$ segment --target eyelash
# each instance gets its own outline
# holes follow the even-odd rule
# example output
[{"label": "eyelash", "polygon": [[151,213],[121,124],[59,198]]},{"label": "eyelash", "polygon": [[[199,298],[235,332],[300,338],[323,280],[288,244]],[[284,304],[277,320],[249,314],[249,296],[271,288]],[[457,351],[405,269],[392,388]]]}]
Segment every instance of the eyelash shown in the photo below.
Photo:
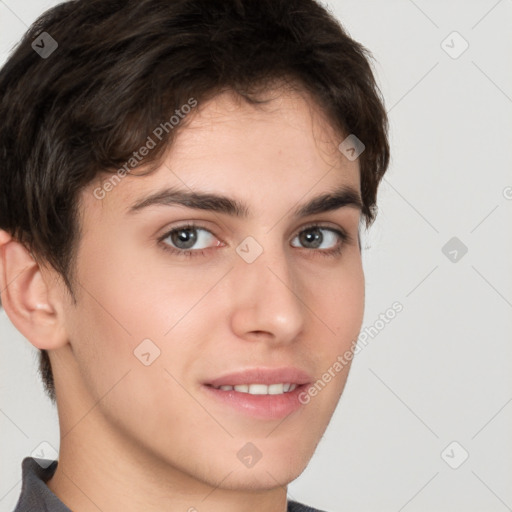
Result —
[{"label": "eyelash", "polygon": [[[334,257],[340,254],[344,245],[353,243],[352,236],[348,234],[345,230],[333,228],[332,227],[313,223],[302,228],[297,234],[314,229],[323,229],[328,230],[338,235],[340,241],[334,249],[323,250],[321,249],[311,249],[303,248],[307,251],[315,251],[319,256],[326,257]],[[190,229],[198,229],[206,231],[214,235],[210,230],[203,227],[192,222],[172,229],[158,239],[161,244],[163,249],[173,255],[183,256],[188,257],[203,256],[205,252],[215,247],[211,247],[206,249],[184,250],[174,248],[164,242],[170,235],[178,231]]]}]

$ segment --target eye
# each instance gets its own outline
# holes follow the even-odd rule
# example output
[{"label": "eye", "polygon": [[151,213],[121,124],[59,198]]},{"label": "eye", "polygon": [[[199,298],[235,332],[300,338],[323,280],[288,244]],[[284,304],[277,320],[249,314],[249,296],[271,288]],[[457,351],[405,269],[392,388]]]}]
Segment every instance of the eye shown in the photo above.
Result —
[{"label": "eye", "polygon": [[[190,256],[200,255],[204,253],[204,249],[211,247],[211,241],[216,239],[210,231],[191,223],[186,225],[175,228],[165,234],[161,239],[164,245],[164,248],[172,253]],[[217,242],[216,246],[221,245],[221,242]],[[199,243],[199,247],[195,246]],[[193,251],[189,249],[194,248]]]},{"label": "eye", "polygon": [[[165,250],[175,255],[190,257],[204,255],[207,249],[218,246],[224,245],[207,229],[191,223],[174,228],[168,232],[159,239]],[[302,229],[299,233],[293,240],[298,239],[304,249],[317,249],[312,253],[324,256],[334,256],[340,254],[345,243],[351,243],[351,237],[345,230],[314,224]],[[217,244],[212,244],[213,240],[217,240]]]},{"label": "eye", "polygon": [[318,249],[316,252],[326,256],[340,253],[344,244],[350,240],[349,235],[343,230],[314,224],[307,227],[300,232],[294,239],[299,239],[300,244],[307,249]]}]

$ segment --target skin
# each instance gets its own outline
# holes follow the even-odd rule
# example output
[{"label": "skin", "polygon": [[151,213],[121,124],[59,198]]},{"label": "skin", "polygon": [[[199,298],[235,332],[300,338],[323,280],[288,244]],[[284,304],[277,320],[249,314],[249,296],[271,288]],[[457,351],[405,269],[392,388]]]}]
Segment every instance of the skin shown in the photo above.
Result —
[{"label": "skin", "polygon": [[[303,218],[293,218],[289,212],[305,201],[346,183],[360,191],[359,162],[346,159],[336,147],[344,139],[334,132],[308,96],[282,90],[265,109],[257,109],[224,92],[197,109],[155,173],[145,176],[126,176],[102,201],[95,198],[92,191],[102,181],[96,181],[82,191],[80,202],[82,236],[77,261],[76,306],[56,272],[33,259],[29,251],[0,230],[0,274],[3,306],[12,322],[35,347],[49,350],[55,378],[61,434],[59,465],[48,486],[69,508],[79,512],[190,510],[217,512],[244,511],[286,512],[286,485],[300,475],[308,463],[331,418],[343,390],[349,370],[349,364],[308,403],[282,420],[253,419],[205,396],[201,381],[249,367],[299,366],[318,379],[357,338],[364,314],[364,276],[357,238],[361,212],[352,206]],[[248,203],[251,215],[246,219],[178,206],[151,206],[134,215],[127,214],[128,207],[147,194],[172,185],[195,190],[221,193]],[[190,220],[209,230],[195,247],[209,247],[204,254],[190,258],[167,253],[157,238]],[[301,244],[297,235],[312,221],[347,230],[353,241],[343,243],[340,255],[323,256],[319,253],[339,242],[323,229],[324,243],[318,250]],[[144,366],[132,353],[146,337],[158,346],[162,354],[149,366]],[[246,236],[252,236],[265,250],[251,265],[234,251]],[[237,457],[237,451],[251,441],[263,455],[256,465],[248,469]]]}]

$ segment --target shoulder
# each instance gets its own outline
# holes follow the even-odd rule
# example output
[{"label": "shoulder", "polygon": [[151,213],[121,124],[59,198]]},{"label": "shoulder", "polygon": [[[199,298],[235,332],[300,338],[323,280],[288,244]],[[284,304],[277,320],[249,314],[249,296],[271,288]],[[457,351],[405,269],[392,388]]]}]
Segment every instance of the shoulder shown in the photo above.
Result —
[{"label": "shoulder", "polygon": [[289,500],[287,501],[288,505],[287,512],[326,512],[321,510],[313,508],[309,506],[295,501]]}]

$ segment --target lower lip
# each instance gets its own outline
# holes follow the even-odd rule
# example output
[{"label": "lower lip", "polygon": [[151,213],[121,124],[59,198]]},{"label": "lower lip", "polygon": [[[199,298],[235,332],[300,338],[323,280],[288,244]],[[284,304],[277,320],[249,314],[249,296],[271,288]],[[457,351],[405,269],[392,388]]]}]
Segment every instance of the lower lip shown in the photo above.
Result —
[{"label": "lower lip", "polygon": [[214,399],[230,406],[234,409],[242,413],[255,418],[267,420],[282,419],[297,410],[303,405],[299,400],[300,393],[307,388],[309,384],[304,384],[299,386],[294,390],[286,393],[274,395],[253,395],[233,390],[225,391],[204,384],[202,388]]}]

